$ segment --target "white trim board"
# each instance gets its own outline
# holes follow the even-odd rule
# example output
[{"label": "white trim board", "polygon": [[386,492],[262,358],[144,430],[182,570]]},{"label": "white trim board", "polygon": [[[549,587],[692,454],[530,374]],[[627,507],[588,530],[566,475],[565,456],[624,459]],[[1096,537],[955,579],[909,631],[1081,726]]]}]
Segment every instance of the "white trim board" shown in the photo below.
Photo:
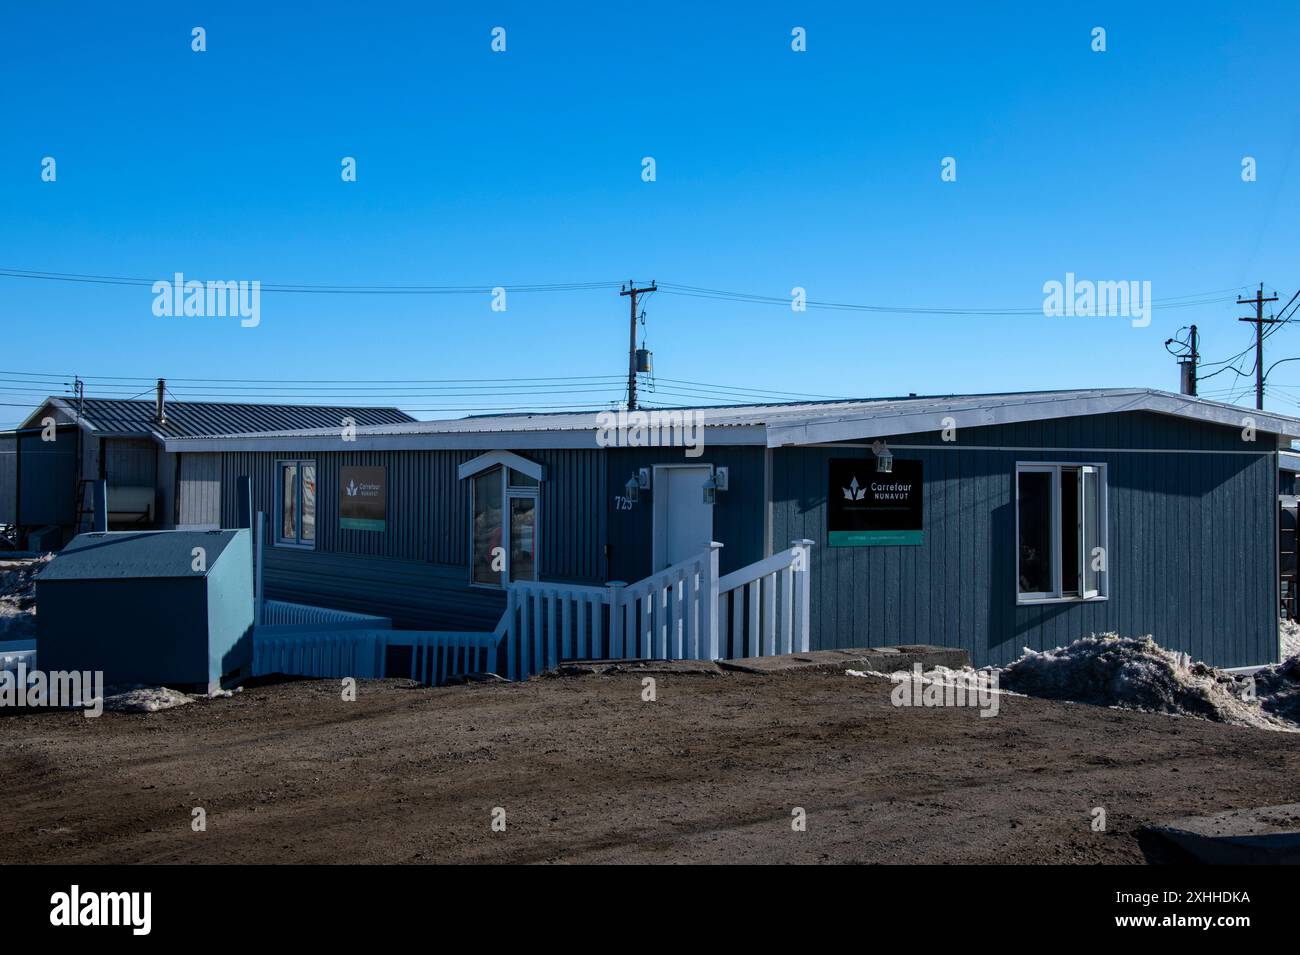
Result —
[{"label": "white trim board", "polygon": [[543,465],[508,451],[498,449],[481,454],[457,467],[458,479],[463,480],[499,465],[503,465],[541,482],[546,480],[546,469]]}]

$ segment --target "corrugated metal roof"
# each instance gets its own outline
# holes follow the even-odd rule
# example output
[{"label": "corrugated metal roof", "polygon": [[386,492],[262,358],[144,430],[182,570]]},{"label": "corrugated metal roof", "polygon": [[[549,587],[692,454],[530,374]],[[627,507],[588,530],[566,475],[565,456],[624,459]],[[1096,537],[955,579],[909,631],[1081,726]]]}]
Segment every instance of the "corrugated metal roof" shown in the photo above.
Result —
[{"label": "corrugated metal roof", "polygon": [[[1023,401],[1037,395],[1087,396],[1098,392],[1075,392],[1014,393],[971,396],[940,396],[841,400],[808,402],[690,407],[641,408],[642,411],[701,412],[705,427],[732,427],[761,426],[822,416],[837,417],[866,413],[879,414],[902,408],[946,408],[973,401],[984,403],[996,399]],[[384,424],[357,430],[368,435],[398,435],[523,432],[528,431],[589,431],[599,426],[600,416],[612,414],[609,409],[578,412],[480,415],[451,419]],[[298,437],[333,433],[336,427],[311,429],[287,429],[277,432],[258,432],[261,437]]]},{"label": "corrugated metal roof", "polygon": [[[910,395],[905,398],[871,398],[774,404],[713,405],[699,408],[642,408],[642,411],[700,412],[704,426],[779,430],[837,422],[874,421],[963,412],[987,414],[990,425],[999,412],[1022,410],[1035,418],[1066,417],[1075,414],[1102,413],[1106,409],[1145,409],[1237,425],[1242,416],[1256,417],[1263,431],[1273,427],[1283,434],[1300,433],[1300,419],[1147,388],[1082,388],[1078,390],[997,392],[986,395]],[[598,430],[609,411],[491,414],[435,421],[411,421],[357,428],[357,437],[416,437],[420,435],[555,433]],[[337,435],[337,426],[314,429],[290,429],[252,434],[200,435],[209,438],[255,438],[268,441],[280,438],[311,438]]]},{"label": "corrugated metal roof", "polygon": [[[88,398],[84,400],[83,417],[94,432],[109,434],[159,434],[165,437],[193,437],[206,435],[241,434],[300,429],[339,429],[344,417],[352,417],[359,427],[387,425],[415,421],[412,417],[396,408],[288,405],[168,401],[165,406],[166,424],[154,422],[155,402],[147,400]],[[65,407],[71,407],[71,402],[63,401]]]},{"label": "corrugated metal roof", "polygon": [[208,571],[200,572],[192,570],[193,548],[202,546],[206,553],[206,566],[210,570],[240,530],[220,530],[216,531],[100,532],[84,533],[73,539],[38,575],[38,582],[61,580],[100,580],[130,578],[175,578],[204,577]]}]

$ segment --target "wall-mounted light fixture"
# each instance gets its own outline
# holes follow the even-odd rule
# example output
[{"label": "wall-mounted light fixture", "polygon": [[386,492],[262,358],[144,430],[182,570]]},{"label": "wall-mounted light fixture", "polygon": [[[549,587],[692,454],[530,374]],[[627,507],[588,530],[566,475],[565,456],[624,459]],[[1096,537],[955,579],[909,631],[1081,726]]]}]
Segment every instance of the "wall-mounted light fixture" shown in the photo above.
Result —
[{"label": "wall-mounted light fixture", "polygon": [[718,486],[716,477],[711,475],[703,484],[703,500],[706,505],[711,505],[715,503]]},{"label": "wall-mounted light fixture", "polygon": [[729,488],[729,467],[716,467],[714,474],[714,478],[716,483],[716,489],[719,491],[727,491]]},{"label": "wall-mounted light fixture", "polygon": [[628,500],[634,503],[639,501],[640,493],[642,489],[650,490],[651,472],[649,468],[640,468],[632,474],[625,486],[625,495]]},{"label": "wall-mounted light fixture", "polygon": [[893,465],[893,457],[892,453],[888,448],[886,442],[878,440],[872,443],[872,451],[876,458],[876,469],[877,473],[891,473]]}]

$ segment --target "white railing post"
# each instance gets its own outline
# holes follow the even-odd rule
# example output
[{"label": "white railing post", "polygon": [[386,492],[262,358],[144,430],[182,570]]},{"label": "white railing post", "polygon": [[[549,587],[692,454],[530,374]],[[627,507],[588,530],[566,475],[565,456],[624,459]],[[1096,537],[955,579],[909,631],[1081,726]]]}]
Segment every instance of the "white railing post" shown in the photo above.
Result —
[{"label": "white railing post", "polygon": [[719,609],[719,551],[725,545],[715,541],[710,543],[701,572],[705,579],[701,581],[701,648],[706,659],[715,660],[719,658],[719,635],[718,631]]},{"label": "white railing post", "polygon": [[810,539],[797,539],[791,542],[792,547],[798,549],[799,553],[796,561],[795,600],[795,652],[810,652],[810,594],[811,572],[811,547],[816,543]]},{"label": "white railing post", "polygon": [[608,584],[610,613],[610,642],[609,653],[611,658],[621,658],[624,654],[624,618],[623,593],[627,585],[621,581],[613,581]]}]

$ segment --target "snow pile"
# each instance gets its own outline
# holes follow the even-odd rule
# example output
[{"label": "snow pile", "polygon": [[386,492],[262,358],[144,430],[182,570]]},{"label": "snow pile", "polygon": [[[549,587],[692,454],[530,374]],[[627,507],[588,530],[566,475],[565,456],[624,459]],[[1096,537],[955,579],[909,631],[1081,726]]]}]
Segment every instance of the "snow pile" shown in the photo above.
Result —
[{"label": "snow pile", "polygon": [[30,639],[36,636],[36,603],[34,578],[54,555],[47,555],[43,558],[19,560],[0,560],[0,641]]},{"label": "snow pile", "polygon": [[1255,689],[1260,708],[1271,717],[1300,726],[1300,655],[1294,655],[1280,664],[1263,669],[1254,675]]},{"label": "snow pile", "polygon": [[1025,655],[1000,671],[1000,686],[1006,690],[1031,696],[1148,711],[1261,728],[1300,731],[1300,659],[1260,670],[1254,677],[1228,674],[1161,647],[1149,636],[1134,638],[1103,633],[1078,640],[1067,647],[1041,652],[1026,649]]},{"label": "snow pile", "polygon": [[1281,647],[1281,659],[1287,660],[1300,654],[1300,624],[1281,618],[1279,618],[1279,632]]},{"label": "snow pile", "polygon": [[151,713],[184,705],[193,702],[193,698],[183,693],[160,686],[154,687],[138,685],[127,687],[110,687],[105,694],[103,707],[105,711],[128,713]]}]

